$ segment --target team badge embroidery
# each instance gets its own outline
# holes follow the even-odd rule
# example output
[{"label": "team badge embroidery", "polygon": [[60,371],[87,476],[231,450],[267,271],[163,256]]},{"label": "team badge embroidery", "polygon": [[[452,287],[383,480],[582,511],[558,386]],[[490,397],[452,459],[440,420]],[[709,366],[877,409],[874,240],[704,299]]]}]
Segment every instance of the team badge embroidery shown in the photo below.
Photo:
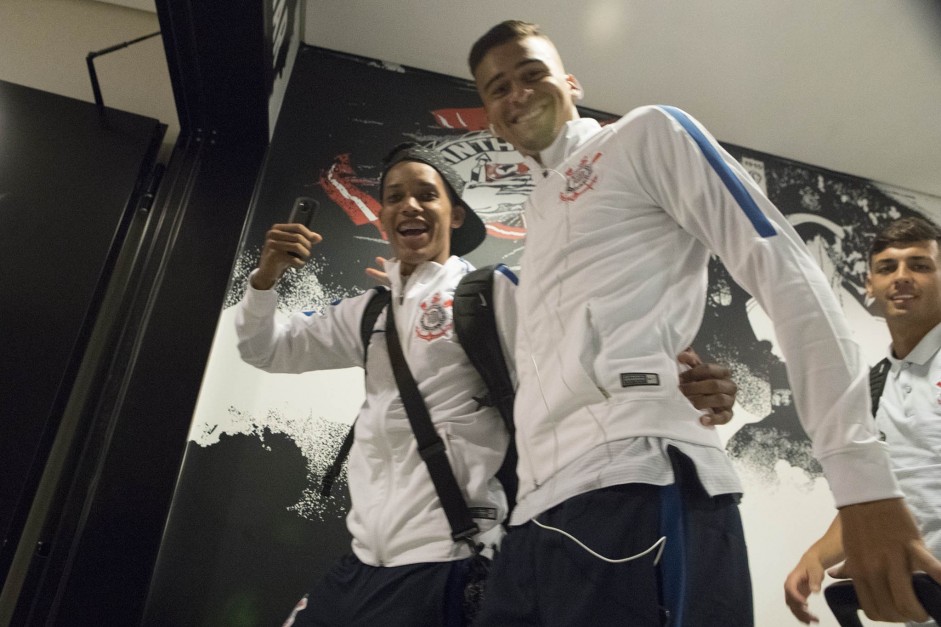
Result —
[{"label": "team badge embroidery", "polygon": [[445,298],[441,293],[436,293],[430,298],[421,303],[420,307],[422,311],[415,332],[417,337],[430,342],[446,335],[453,327],[453,321],[451,309],[453,299],[449,297]]},{"label": "team badge embroidery", "polygon": [[567,169],[565,173],[566,181],[565,191],[560,192],[560,200],[567,202],[575,201],[581,195],[589,190],[593,189],[598,179],[598,175],[594,170],[594,165],[601,157],[603,153],[599,152],[592,157],[586,155],[582,158],[577,166]]}]

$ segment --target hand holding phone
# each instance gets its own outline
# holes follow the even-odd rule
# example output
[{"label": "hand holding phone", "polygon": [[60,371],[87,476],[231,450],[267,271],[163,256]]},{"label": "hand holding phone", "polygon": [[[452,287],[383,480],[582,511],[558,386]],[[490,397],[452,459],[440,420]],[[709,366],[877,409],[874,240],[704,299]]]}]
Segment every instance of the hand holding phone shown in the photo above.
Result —
[{"label": "hand holding phone", "polygon": [[[858,615],[860,607],[857,595],[851,580],[843,580],[830,585],[824,591],[824,595],[830,607],[841,627],[863,627]],[[924,573],[914,573],[912,577],[913,588],[919,601],[931,617],[937,621],[941,621],[941,585]]]},{"label": "hand holding phone", "polygon": [[[294,252],[303,240],[308,240],[310,245],[321,241],[320,235],[314,233],[309,237],[292,229],[285,229],[286,223],[277,223],[268,231],[256,272],[252,274],[251,284],[255,289],[266,290],[274,286],[286,270],[301,267],[306,263],[308,255]],[[301,196],[295,199],[286,224],[301,224],[310,230],[319,204],[314,198]],[[285,259],[285,255],[292,256],[295,260]],[[305,249],[310,247],[305,245]]]},{"label": "hand holding phone", "polygon": [[308,197],[301,196],[296,198],[293,205],[288,221],[290,223],[303,224],[307,229],[312,229],[313,220],[320,203],[315,199]]},{"label": "hand holding phone", "polygon": [[[316,199],[301,196],[296,198],[289,216],[288,222],[294,224],[301,224],[311,230],[316,212],[319,207],[319,203]],[[300,256],[294,253],[290,253],[293,257],[300,258]]]}]

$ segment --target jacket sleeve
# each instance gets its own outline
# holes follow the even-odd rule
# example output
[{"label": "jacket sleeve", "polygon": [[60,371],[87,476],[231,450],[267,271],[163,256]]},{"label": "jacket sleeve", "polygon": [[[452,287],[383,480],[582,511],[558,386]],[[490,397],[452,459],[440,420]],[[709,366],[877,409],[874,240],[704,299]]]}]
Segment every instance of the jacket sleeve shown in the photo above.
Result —
[{"label": "jacket sleeve", "polygon": [[889,465],[887,452],[871,419],[867,371],[840,305],[825,276],[794,229],[744,170],[701,125],[682,111],[669,107],[651,107],[638,112],[640,132],[626,133],[629,154],[644,156],[631,161],[646,192],[686,231],[719,256],[735,280],[755,298],[773,322],[775,334],[783,353],[801,424],[812,440],[814,456],[820,461],[838,506],[902,496]]},{"label": "jacket sleeve", "polygon": [[330,305],[321,313],[293,313],[286,317],[277,311],[278,293],[274,290],[256,290],[249,284],[242,299],[237,305],[235,320],[239,351],[243,361],[265,371],[275,373],[298,373],[316,370],[363,366],[363,348],[359,330],[360,320],[370,295],[365,294]]}]

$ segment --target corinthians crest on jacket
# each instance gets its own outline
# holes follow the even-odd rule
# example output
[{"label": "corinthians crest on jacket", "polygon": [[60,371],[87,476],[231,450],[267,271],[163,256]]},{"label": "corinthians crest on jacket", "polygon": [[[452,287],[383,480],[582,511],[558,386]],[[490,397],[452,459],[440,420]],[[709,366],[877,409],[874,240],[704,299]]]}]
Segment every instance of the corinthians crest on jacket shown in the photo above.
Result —
[{"label": "corinthians crest on jacket", "polygon": [[415,333],[418,338],[428,341],[432,341],[449,334],[453,326],[453,320],[451,308],[453,300],[451,296],[444,297],[439,291],[421,303],[420,307],[422,311],[415,329]]},{"label": "corinthians crest on jacket", "polygon": [[598,175],[594,170],[594,165],[602,156],[602,152],[598,152],[593,156],[583,156],[577,166],[568,168],[565,172],[566,182],[565,190],[560,193],[560,200],[567,202],[575,201],[581,195],[594,187],[598,179]]}]

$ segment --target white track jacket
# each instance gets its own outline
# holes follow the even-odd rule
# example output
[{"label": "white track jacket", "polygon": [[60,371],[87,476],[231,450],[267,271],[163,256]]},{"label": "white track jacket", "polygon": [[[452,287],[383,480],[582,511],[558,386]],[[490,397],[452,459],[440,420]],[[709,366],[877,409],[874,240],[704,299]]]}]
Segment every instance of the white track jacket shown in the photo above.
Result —
[{"label": "white track jacket", "polygon": [[[443,265],[428,261],[418,267],[403,286],[396,260],[386,263],[403,352],[441,438],[445,442],[451,467],[482,533],[495,528],[506,516],[507,502],[501,486],[494,476],[504,457],[509,437],[498,411],[480,406],[474,397],[480,398],[487,390],[455,336],[450,302],[458,282],[472,267],[464,260],[453,256]],[[384,335],[386,312],[378,317],[368,352],[365,400],[355,424],[355,440],[349,456],[348,475],[352,506],[347,518],[354,553],[366,564],[391,566],[458,559],[471,554],[466,544],[452,542],[450,528],[415,439],[394,380]],[[364,366],[360,324],[369,294],[339,301],[320,314],[295,313],[286,321],[276,319],[277,295],[274,289],[261,291],[249,287],[237,308],[236,323],[242,360],[268,372],[297,373],[314,370]],[[506,340],[504,351],[509,356],[513,340],[515,275],[495,272],[494,295],[498,329]]]},{"label": "white track jacket", "polygon": [[753,295],[774,322],[803,426],[812,438],[815,457],[821,462],[838,506],[901,495],[870,415],[867,371],[835,295],[800,238],[745,171],[695,120],[672,107],[643,107],[604,127],[590,119],[571,120],[541,157],[543,165],[529,159],[537,185],[526,203],[527,239],[518,294],[519,321],[516,356],[519,385],[515,415],[519,456],[520,500],[572,460],[602,444],[639,436],[654,436],[722,448],[715,430],[699,425],[700,414],[679,391],[676,355],[695,340],[704,310],[709,255],[716,252],[736,280]]}]

